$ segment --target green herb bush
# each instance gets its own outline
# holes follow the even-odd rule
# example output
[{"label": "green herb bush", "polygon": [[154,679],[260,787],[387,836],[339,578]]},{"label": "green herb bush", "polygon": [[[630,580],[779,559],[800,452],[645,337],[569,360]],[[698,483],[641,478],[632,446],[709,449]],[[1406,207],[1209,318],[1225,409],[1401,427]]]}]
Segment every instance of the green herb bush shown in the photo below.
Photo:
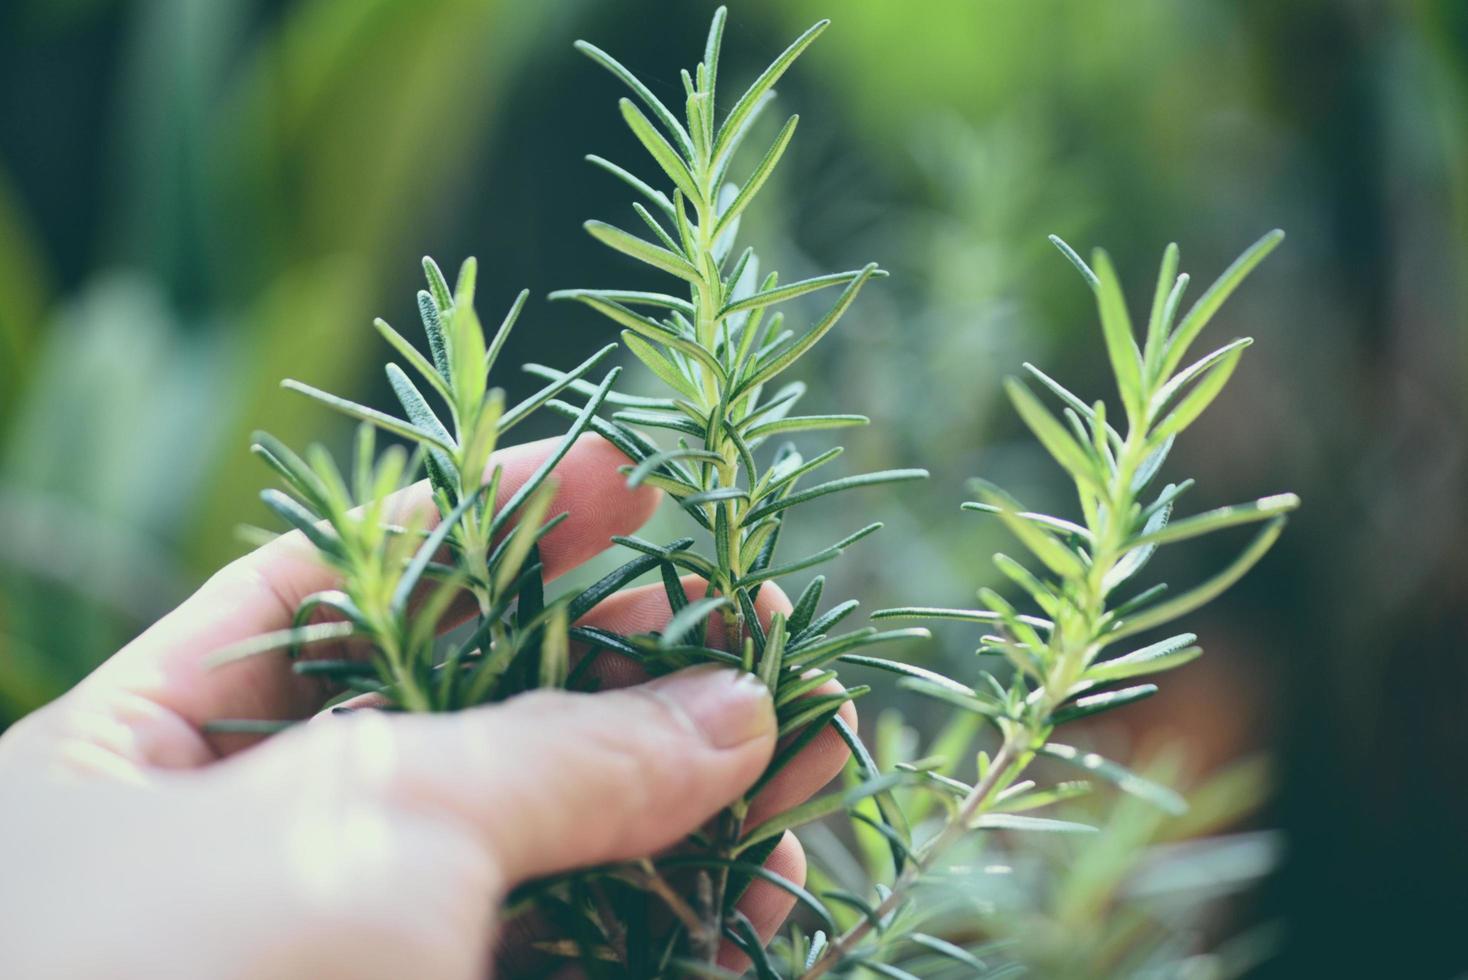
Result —
[{"label": "green herb bush", "polygon": [[[667,291],[580,287],[552,294],[602,313],[663,390],[656,398],[616,392],[617,367],[593,378],[614,344],[568,370],[528,364],[545,386],[513,407],[487,382],[527,296],[488,334],[475,313],[476,263],[465,262],[453,286],[431,259],[418,300],[428,354],[381,320],[376,327],[401,361],[385,368],[402,413],[389,414],[290,380],[286,386],[361,420],[354,456],[344,473],[319,446],[300,455],[263,433],[252,447],[284,483],[261,499],[341,574],[341,587],[306,598],[293,628],[218,652],[215,661],[347,639],[366,655],[333,660],[296,655],[292,669],[326,678],[346,694],[373,693],[389,711],[453,711],[542,687],[590,688],[597,657],[629,657],[652,675],[710,662],[755,673],[772,691],[782,745],[756,785],[678,852],[534,883],[511,897],[512,912],[575,924],[537,944],[545,954],[580,963],[589,976],[736,976],[717,962],[731,943],[757,978],[843,976],[1004,976],[1025,965],[1023,946],[1006,945],[1002,917],[987,920],[977,905],[956,916],[951,894],[997,871],[983,863],[954,862],[991,835],[1093,834],[1094,825],[1050,815],[1103,781],[1166,815],[1188,810],[1179,792],[1055,735],[1059,727],[1146,698],[1158,688],[1140,679],[1184,665],[1201,653],[1193,633],[1152,636],[1229,588],[1270,549],[1298,500],[1288,493],[1173,520],[1191,479],[1157,484],[1173,443],[1220,394],[1250,341],[1244,338],[1187,360],[1208,320],[1283,235],[1262,237],[1185,311],[1177,247],[1166,249],[1146,322],[1134,327],[1112,261],[1099,249],[1088,263],[1055,238],[1094,294],[1118,397],[1114,407],[1077,396],[1034,366],[1005,386],[1016,412],[1073,484],[1079,511],[1070,518],[1037,513],[987,482],[962,509],[1001,521],[1029,557],[992,556],[1012,592],[980,589],[978,609],[911,605],[875,612],[874,620],[960,620],[982,631],[974,675],[956,679],[867,648],[926,637],[925,629],[842,628],[858,602],[829,600],[821,575],[796,592],[788,614],[758,615],[760,590],[838,558],[882,525],[855,519],[849,535],[805,556],[780,550],[785,524],[828,495],[926,477],[925,471],[840,472],[841,447],[800,451],[788,437],[868,424],[862,415],[796,410],[806,389],[795,368],[883,273],[877,265],[786,283],[738,241],[742,218],[791,143],[799,117],[789,117],[769,145],[741,155],[780,78],[828,24],[804,32],[733,100],[719,95],[723,8],[715,14],[701,63],[681,76],[685,99],[677,114],[612,56],[585,41],[576,46],[631,90],[618,109],[654,166],[629,168],[595,155],[588,160],[635,191],[639,233],[594,220],[585,229],[608,248],[667,276]],[[565,515],[550,514],[555,465],[583,432],[597,432],[627,455],[627,484],[658,486],[700,533],[665,543],[616,537],[632,557],[595,584],[548,599],[536,545]],[[923,754],[870,751],[842,709],[869,688],[835,683],[843,666],[862,677],[895,674],[901,687],[934,699],[951,717]],[[751,798],[818,735],[833,730],[851,751],[845,786],[757,824],[747,820]],[[1247,523],[1260,529],[1214,578],[1177,592],[1134,584],[1158,548]],[[809,827],[864,847],[870,877],[854,892],[816,858],[808,887],[763,867],[783,832]],[[556,452],[502,504],[490,456],[515,426],[541,407],[570,419]],[[628,637],[577,624],[596,605],[647,574],[660,576],[673,615],[657,633]],[[798,899],[791,927],[768,948],[734,903],[756,877]],[[431,485],[439,519],[433,528],[390,512],[388,496],[423,474]],[[787,327],[783,304],[822,291],[835,296],[821,317]],[[1076,779],[1039,785],[1028,773],[1040,758],[1076,769]],[[472,603],[470,626],[441,635],[451,607]],[[216,730],[272,731],[274,723],[220,718]],[[378,449],[377,430],[402,442]]]}]

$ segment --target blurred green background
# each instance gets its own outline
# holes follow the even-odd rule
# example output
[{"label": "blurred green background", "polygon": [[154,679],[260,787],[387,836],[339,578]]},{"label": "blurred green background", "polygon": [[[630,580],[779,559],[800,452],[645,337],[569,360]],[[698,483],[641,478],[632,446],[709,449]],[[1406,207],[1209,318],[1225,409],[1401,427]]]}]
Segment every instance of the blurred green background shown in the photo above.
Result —
[{"label": "blurred green background", "polygon": [[[767,263],[789,279],[878,259],[892,271],[813,357],[812,410],[867,412],[878,424],[847,439],[850,469],[924,464],[933,481],[869,503],[889,527],[837,565],[832,589],[882,604],[964,604],[991,575],[994,528],[956,510],[967,478],[982,474],[1043,507],[1066,508],[1062,484],[998,398],[998,381],[1029,359],[1091,398],[1111,392],[1088,291],[1044,236],[1110,248],[1140,308],[1166,241],[1177,239],[1195,283],[1209,280],[1262,231],[1282,225],[1290,236],[1211,327],[1215,340],[1256,337],[1230,389],[1173,455],[1167,474],[1198,477],[1194,510],[1290,488],[1306,500],[1273,556],[1194,623],[1210,656],[1175,676],[1110,739],[1178,748],[1198,774],[1262,750],[1273,755],[1276,792],[1257,824],[1284,828],[1284,861],[1238,913],[1241,922],[1283,922],[1283,947],[1259,975],[1456,976],[1468,963],[1458,932],[1468,907],[1468,565],[1464,318],[1468,265],[1468,5],[1456,0],[1236,0],[1228,2],[1045,0],[737,0],[726,39],[725,78],[748,78],[808,22],[829,15],[836,23],[782,85],[783,106],[803,116],[798,138],[749,227]],[[585,217],[628,218],[623,188],[580,161],[587,151],[642,166],[615,110],[616,84],[570,48],[577,36],[595,40],[665,93],[700,50],[711,3],[461,0],[10,0],[0,5],[0,726],[55,696],[241,550],[235,525],[265,519],[254,495],[268,479],[245,451],[251,428],[342,446],[343,423],[275,386],[285,374],[386,405],[372,315],[409,325],[420,255],[481,257],[480,310],[491,320],[522,286],[536,295],[504,359],[570,365],[609,335],[592,314],[540,300],[551,288],[645,284],[579,231]],[[1224,560],[1234,541],[1169,555],[1166,577],[1193,580]],[[910,655],[969,672],[973,637],[957,631]],[[828,506],[800,533],[820,545],[863,522]],[[497,383],[523,393],[531,380],[508,372]]]}]

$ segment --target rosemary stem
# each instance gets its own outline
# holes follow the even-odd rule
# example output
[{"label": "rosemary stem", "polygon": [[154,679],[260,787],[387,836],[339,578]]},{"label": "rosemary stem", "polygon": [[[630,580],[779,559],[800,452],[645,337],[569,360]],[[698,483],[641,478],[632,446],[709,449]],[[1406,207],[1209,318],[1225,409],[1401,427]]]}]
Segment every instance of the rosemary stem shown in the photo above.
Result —
[{"label": "rosemary stem", "polygon": [[[701,370],[702,409],[706,414],[705,448],[720,455],[721,461],[712,465],[711,473],[723,487],[736,486],[739,464],[737,448],[725,432],[723,413],[729,409],[713,371]],[[726,538],[715,551],[727,557],[718,566],[716,587],[730,594],[741,573],[739,528],[742,516],[739,500],[715,501],[709,514],[711,521],[719,508],[724,509]],[[706,276],[693,289],[697,336],[702,344],[712,350],[720,328],[721,282]],[[711,966],[717,959],[724,929],[724,906],[728,895],[729,869],[722,865],[715,877],[702,938],[702,956]],[[739,799],[717,818],[712,851],[719,857],[728,859],[742,832],[747,803]],[[696,248],[701,269],[709,265],[701,260],[714,249],[709,233],[718,218],[714,206],[695,201],[697,228]],[[730,603],[724,612],[726,646],[731,650],[739,650],[743,644],[744,614],[738,603]],[[710,202],[716,198],[710,189],[703,196]],[[711,179],[706,175],[704,184],[711,185]]]},{"label": "rosemary stem", "polygon": [[1146,445],[1146,423],[1132,426],[1122,447],[1106,505],[1093,531],[1099,544],[1081,617],[1082,636],[1062,641],[1045,686],[1045,694],[1027,723],[1013,725],[986,773],[939,832],[918,850],[870,919],[865,916],[832,943],[800,980],[816,980],[838,965],[873,929],[873,920],[880,922],[904,901],[930,863],[957,842],[983,812],[995,794],[1019,776],[1027,765],[1031,746],[1045,741],[1049,734],[1048,715],[1066,697],[1074,675],[1085,668],[1085,660],[1105,606],[1104,576],[1119,559],[1133,496],[1130,485]]},{"label": "rosemary stem", "polygon": [[862,918],[843,934],[831,942],[815,964],[801,976],[800,980],[816,980],[838,965],[872,929],[874,920],[879,922],[898,907],[921,878],[928,865],[951,847],[984,811],[994,794],[1019,775],[1027,761],[1024,757],[1027,729],[1016,729],[1003,743],[984,776],[965,797],[957,811],[944,825],[939,832],[919,849],[896,880],[890,893],[876,908],[874,916]]}]

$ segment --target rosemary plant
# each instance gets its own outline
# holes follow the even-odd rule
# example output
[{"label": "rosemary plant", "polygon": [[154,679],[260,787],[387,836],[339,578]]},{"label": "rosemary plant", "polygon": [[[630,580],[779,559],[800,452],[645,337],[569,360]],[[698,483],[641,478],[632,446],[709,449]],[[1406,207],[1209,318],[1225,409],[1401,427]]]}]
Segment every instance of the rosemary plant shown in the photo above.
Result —
[{"label": "rosemary plant", "polygon": [[[487,378],[526,301],[523,291],[489,341],[473,307],[477,263],[466,260],[452,290],[434,260],[424,259],[428,288],[418,293],[418,304],[431,357],[427,357],[381,318],[375,327],[418,378],[391,362],[385,372],[407,418],[400,418],[288,379],[282,384],[360,420],[349,481],[321,446],[310,446],[303,458],[266,433],[257,433],[252,450],[282,478],[287,490],[268,489],[260,496],[269,509],[305,536],[321,558],[340,573],[341,588],[311,594],[298,607],[295,626],[217,652],[215,663],[286,647],[352,638],[371,647],[370,657],[294,659],[294,671],[333,680],[346,690],[381,695],[391,707],[412,711],[445,711],[497,700],[533,687],[562,685],[568,675],[567,617],[592,603],[586,595],[546,604],[537,542],[566,515],[548,516],[554,490],[550,473],[584,429],[610,390],[618,369],[607,372],[550,456],[510,497],[496,504],[502,469],[488,465],[502,436],[597,365],[616,345],[606,347],[520,403],[506,408],[503,390],[488,387]],[[475,599],[474,628],[461,640],[444,643],[438,638],[454,600],[468,592]],[[427,474],[439,521],[429,533],[425,510],[395,493],[413,484],[421,470]],[[214,730],[272,731],[278,723],[220,720]],[[415,447],[392,446],[377,456],[374,433],[379,428]],[[444,407],[433,409],[430,394]]]},{"label": "rosemary plant", "polygon": [[[1250,338],[1236,340],[1183,367],[1190,346],[1227,297],[1284,236],[1275,230],[1249,248],[1179,320],[1176,315],[1189,277],[1177,273],[1178,249],[1170,245],[1164,255],[1143,343],[1139,346],[1114,269],[1105,252],[1097,250],[1089,266],[1060,239],[1051,239],[1080,271],[1096,295],[1107,355],[1117,380],[1125,432],[1109,423],[1104,401],[1088,404],[1030,364],[1025,369],[1062,404],[1058,418],[1022,381],[1012,380],[1005,387],[1020,417],[1075,484],[1080,512],[1079,522],[1029,511],[998,488],[979,482],[979,499],[963,508],[997,516],[1038,562],[1038,572],[1003,554],[994,555],[995,566],[1035,607],[1028,614],[990,588],[980,590],[981,609],[896,608],[877,612],[875,618],[940,618],[984,624],[995,631],[984,637],[978,653],[1001,656],[1011,669],[1007,681],[987,671],[975,687],[900,664],[881,665],[910,675],[901,684],[992,723],[1001,737],[997,751],[978,755],[978,779],[971,785],[924,767],[910,767],[947,800],[947,816],[926,839],[912,845],[896,879],[867,914],[839,937],[795,944],[807,955],[800,976],[810,980],[852,964],[865,964],[893,976],[909,975],[886,962],[915,947],[973,965],[969,952],[913,931],[923,914],[909,905],[915,888],[945,852],[972,832],[992,829],[1088,832],[1091,826],[1026,814],[1080,790],[1074,783],[1043,790],[1021,777],[1037,755],[1055,759],[1175,814],[1187,807],[1180,795],[1105,758],[1051,738],[1059,725],[1127,705],[1156,692],[1154,683],[1125,683],[1183,665],[1201,654],[1194,634],[1180,633],[1113,656],[1116,645],[1190,614],[1236,582],[1266,553],[1282,531],[1285,514],[1300,503],[1293,494],[1276,495],[1170,522],[1173,506],[1193,481],[1166,484],[1155,495],[1147,492],[1177,438],[1224,388]],[[1119,597],[1159,547],[1251,522],[1264,526],[1228,567],[1198,586],[1168,598],[1164,584]]]},{"label": "rosemary plant", "polygon": [[[883,792],[895,777],[874,778],[853,793],[831,795],[752,827],[744,825],[751,798],[822,730],[831,724],[864,756],[854,733],[836,716],[843,703],[865,692],[863,687],[830,691],[834,664],[873,644],[926,634],[922,630],[834,632],[858,603],[846,600],[821,613],[824,579],[818,576],[800,593],[789,616],[776,614],[766,630],[754,610],[761,586],[829,561],[882,526],[873,522],[814,554],[776,562],[780,533],[795,508],[839,491],[926,477],[924,470],[904,469],[841,477],[802,488],[801,483],[842,453],[836,446],[808,457],[778,436],[868,424],[863,415],[793,413],[806,387],[800,380],[774,385],[840,321],[866,283],[885,274],[875,265],[782,285],[774,272],[761,276],[753,250],[735,248],[741,219],[788,147],[798,122],[792,115],[742,180],[731,179],[736,155],[773,95],[773,85],[828,24],[823,20],[798,37],[721,115],[716,108],[720,45],[727,11],[715,12],[702,63],[681,75],[686,98],[682,120],[612,56],[585,41],[576,47],[625,83],[637,100],[621,99],[620,113],[659,171],[662,190],[598,155],[587,159],[630,185],[641,199],[632,205],[651,237],[642,237],[601,221],[587,221],[586,231],[613,250],[674,277],[684,294],[610,289],[566,289],[552,298],[583,302],[621,327],[623,343],[668,390],[664,398],[606,397],[621,410],[590,424],[629,455],[628,483],[657,485],[712,538],[710,552],[700,553],[687,538],[663,547],[634,537],[617,539],[640,554],[614,581],[659,566],[675,616],[657,638],[624,638],[584,629],[571,631],[582,641],[630,655],[655,672],[701,662],[729,663],[756,673],[772,690],[784,745],[763,778],[719,819],[698,859],[713,870],[700,886],[702,924],[687,937],[687,955],[711,965],[724,935],[754,956],[761,942],[733,903],[785,830],[839,809],[853,799]],[[799,331],[786,329],[780,305],[826,288],[840,291],[823,316]],[[700,576],[705,595],[689,603],[679,571]],[[676,433],[676,445],[663,449],[645,430]],[[707,619],[721,616],[720,642],[709,639]],[[534,368],[557,383],[568,380],[563,373]]]},{"label": "rosemary plant", "polygon": [[[1040,789],[1024,773],[1040,755],[1070,764],[1172,814],[1185,808],[1180,795],[1094,753],[1052,740],[1057,726],[1131,703],[1157,690],[1133,679],[1179,666],[1199,655],[1193,634],[1183,633],[1116,655],[1120,644],[1194,611],[1237,581],[1272,546],[1297,498],[1287,493],[1170,522],[1190,479],[1149,492],[1176,438],[1217,398],[1250,341],[1242,338],[1183,366],[1193,342],[1229,295],[1282,237],[1275,231],[1252,246],[1180,317],[1185,284],[1174,245],[1167,249],[1140,344],[1109,258],[1098,250],[1090,265],[1055,238],[1093,290],[1119,395],[1119,427],[1102,401],[1087,403],[1032,366],[1026,370],[1061,403],[1058,414],[1017,379],[1005,387],[1020,416],[1074,483],[1080,511],[1075,520],[1036,513],[984,482],[966,509],[996,516],[1033,556],[1033,566],[996,554],[993,559],[1032,609],[983,588],[980,610],[906,607],[876,613],[882,619],[938,618],[986,625],[980,650],[1007,665],[971,686],[914,665],[857,652],[880,643],[928,635],[921,629],[836,631],[858,603],[826,604],[820,575],[766,625],[755,611],[761,588],[830,561],[882,526],[874,522],[807,556],[776,560],[784,525],[803,505],[844,490],[926,477],[922,469],[885,470],[809,483],[842,449],[805,454],[784,436],[867,424],[859,414],[794,414],[806,386],[785,376],[845,316],[866,283],[885,274],[875,265],[785,284],[736,242],[742,218],[790,144],[798,119],[792,116],[742,178],[733,163],[784,72],[827,26],[824,20],[801,35],[720,114],[716,102],[724,8],[715,12],[702,62],[682,76],[685,100],[680,118],[612,56],[583,41],[576,46],[632,90],[619,110],[660,174],[652,183],[597,155],[587,159],[632,187],[646,236],[593,220],[585,228],[602,243],[677,280],[676,292],[575,288],[552,296],[587,304],[622,328],[622,342],[667,390],[656,398],[614,392],[615,368],[594,384],[587,377],[614,344],[569,371],[529,364],[547,384],[513,408],[487,379],[526,300],[523,292],[490,338],[474,312],[475,261],[466,261],[453,288],[430,259],[419,300],[428,356],[381,320],[375,325],[407,367],[386,366],[403,418],[289,380],[285,385],[362,421],[348,475],[317,445],[300,456],[264,433],[252,448],[285,482],[262,500],[340,574],[341,587],[305,598],[292,627],[218,652],[216,661],[326,641],[365,644],[370,656],[294,658],[293,668],[410,711],[450,711],[542,686],[594,687],[588,668],[605,651],[630,657],[654,675],[705,662],[754,672],[772,691],[782,743],[765,774],[677,852],[530,884],[511,897],[514,909],[535,909],[553,933],[534,947],[582,963],[591,976],[733,975],[716,964],[725,941],[747,955],[759,980],[873,973],[904,979],[931,962],[979,976],[991,972],[965,941],[921,931],[935,918],[919,890],[952,847],[982,830],[1087,832],[1090,826],[1030,814],[1079,792],[1078,782]],[[599,432],[628,456],[627,483],[656,485],[708,535],[660,545],[634,536],[614,539],[636,555],[581,592],[547,602],[537,542],[566,515],[552,515],[552,470],[583,431]],[[953,711],[931,757],[882,771],[840,710],[868,689],[835,685],[837,664],[884,670]],[[894,878],[864,895],[831,886],[818,868],[813,892],[763,867],[783,833],[840,813],[889,852]],[[846,787],[749,826],[751,800],[819,734],[833,729],[852,751]],[[1126,594],[1158,547],[1251,522],[1264,526],[1230,565],[1206,582],[1170,598],[1162,585]],[[572,419],[562,441],[530,478],[502,502],[492,454],[504,434],[542,405]],[[673,615],[660,632],[628,637],[576,623],[597,604],[651,571],[659,574]],[[803,911],[789,935],[769,951],[736,902],[757,877],[794,895]],[[781,305],[823,290],[837,298],[810,326],[787,330]],[[958,764],[982,724],[998,730],[997,749],[978,753],[975,782],[960,781]],[[425,471],[438,521],[403,490]],[[221,719],[218,730],[270,731],[281,723]],[[471,597],[470,629],[440,636]],[[378,452],[377,429],[407,442]],[[704,594],[690,600],[685,572]],[[587,649],[573,667],[570,641]]]}]

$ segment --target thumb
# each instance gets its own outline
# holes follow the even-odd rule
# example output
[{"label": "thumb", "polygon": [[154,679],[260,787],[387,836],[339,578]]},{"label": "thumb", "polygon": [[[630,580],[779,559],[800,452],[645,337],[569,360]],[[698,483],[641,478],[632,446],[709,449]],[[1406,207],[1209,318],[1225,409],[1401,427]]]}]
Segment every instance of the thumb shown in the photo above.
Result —
[{"label": "thumb", "polygon": [[[754,676],[722,668],[703,665],[634,687],[594,694],[547,691],[527,693],[498,706],[451,715],[392,718],[392,775],[380,785],[399,802],[435,809],[468,822],[483,839],[507,884],[576,867],[639,857],[672,845],[709,819],[756,780],[770,760],[776,740],[775,715],[768,691]],[[357,726],[355,717],[343,720],[343,733]]]}]

